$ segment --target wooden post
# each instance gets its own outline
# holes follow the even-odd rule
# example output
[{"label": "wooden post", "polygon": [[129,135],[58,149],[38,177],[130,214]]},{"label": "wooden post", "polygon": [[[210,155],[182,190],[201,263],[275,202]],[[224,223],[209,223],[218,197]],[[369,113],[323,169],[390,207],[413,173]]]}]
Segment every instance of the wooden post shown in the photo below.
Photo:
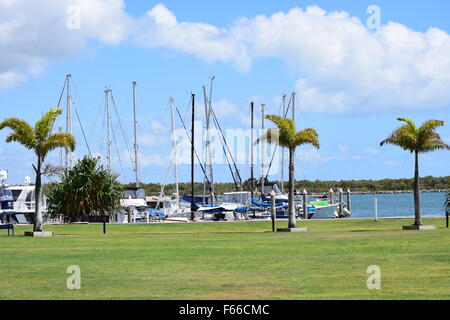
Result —
[{"label": "wooden post", "polygon": [[375,218],[376,223],[378,220],[378,199],[376,198],[374,198],[374,202]]},{"label": "wooden post", "polygon": [[307,220],[308,220],[307,202],[307,191],[305,188],[303,191],[303,205],[304,219]]},{"label": "wooden post", "polygon": [[341,187],[338,192],[339,209],[339,215],[342,216],[343,212],[343,190]]},{"label": "wooden post", "polygon": [[106,234],[106,215],[103,215],[103,234]]},{"label": "wooden post", "polygon": [[132,223],[132,209],[130,206],[128,209],[128,223]]},{"label": "wooden post", "polygon": [[275,196],[274,192],[271,192],[271,209],[272,227],[272,232],[275,232],[275,225],[276,215],[275,200]]},{"label": "wooden post", "polygon": [[347,209],[350,213],[351,211],[351,191],[349,188],[347,191]]},{"label": "wooden post", "polygon": [[334,192],[332,188],[330,188],[329,193],[329,203],[332,204],[333,204],[333,196]]}]

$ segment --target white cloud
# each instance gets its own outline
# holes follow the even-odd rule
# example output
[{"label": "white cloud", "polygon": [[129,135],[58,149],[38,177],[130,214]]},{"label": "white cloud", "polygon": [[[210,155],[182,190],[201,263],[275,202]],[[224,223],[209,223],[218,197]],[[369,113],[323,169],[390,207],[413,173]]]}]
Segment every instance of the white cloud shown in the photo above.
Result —
[{"label": "white cloud", "polygon": [[[212,107],[216,116],[219,121],[232,118],[236,120],[235,124],[243,125],[247,126],[247,122],[250,123],[247,117],[247,110],[243,111],[243,109],[238,107],[234,104],[226,99],[221,100],[212,102]],[[204,103],[204,98],[199,103],[198,113],[196,117],[198,121],[206,122]],[[214,122],[214,118],[212,116],[210,125],[211,129],[215,128]],[[203,123],[205,127],[207,123]]]},{"label": "white cloud", "polygon": [[230,117],[236,117],[242,115],[242,113],[235,105],[230,102],[226,100],[222,100],[212,103],[213,109],[214,107],[214,112],[218,119],[222,119]]},{"label": "white cloud", "polygon": [[361,21],[345,12],[326,12],[314,5],[305,9],[294,8],[286,12],[278,12],[270,16],[260,15],[253,18],[241,18],[227,28],[218,28],[209,24],[179,22],[170,10],[160,4],[148,13],[144,33],[136,36],[136,42],[148,47],[166,47],[194,55],[208,62],[216,61],[231,62],[246,71],[254,59],[275,58],[282,59],[301,76],[296,85],[300,109],[334,113],[355,112],[383,112],[391,110],[419,110],[448,107],[450,99],[450,56],[450,35],[441,30],[432,27],[426,32],[416,32],[401,24],[390,22],[375,32],[370,31]]},{"label": "white cloud", "polygon": [[187,22],[178,22],[175,15],[164,4],[158,4],[151,10],[147,12],[145,16],[140,19],[140,31],[135,36],[135,42],[148,48],[163,47],[167,47],[191,54],[208,62],[213,62],[217,61],[234,63],[243,68],[249,68],[250,62],[244,44],[236,40],[234,36],[228,29],[220,28],[210,24]]},{"label": "white cloud", "polygon": [[337,145],[337,149],[338,149],[340,153],[348,154],[350,151],[349,147],[346,145],[339,144]]},{"label": "white cloud", "polygon": [[152,130],[155,134],[160,134],[165,133],[167,132],[169,128],[163,123],[156,121],[152,120],[150,123],[150,126]]},{"label": "white cloud", "polygon": [[[39,76],[46,67],[57,61],[75,58],[83,52],[86,40],[90,38],[109,45],[119,43],[125,38],[127,31],[132,29],[132,22],[124,10],[125,6],[123,0],[62,0],[56,1],[48,0],[38,1],[16,0],[0,0],[0,50],[2,54],[0,60],[0,90],[8,89],[24,81],[30,76],[34,77]],[[68,29],[67,24],[73,13],[67,10],[73,5],[80,9],[80,29]]]},{"label": "white cloud", "polygon": [[319,151],[315,149],[309,149],[311,150],[303,151],[297,151],[296,154],[296,158],[301,161],[309,162],[315,164],[322,164],[330,162],[337,159],[335,158],[337,157],[329,156],[325,156],[321,155]]},{"label": "white cloud", "polygon": [[8,71],[6,72],[0,73],[0,90],[6,90],[11,88],[27,80],[27,76],[21,73]]},{"label": "white cloud", "polygon": [[395,161],[387,160],[382,163],[386,166],[395,166],[396,164],[396,162]]},{"label": "white cloud", "polygon": [[170,158],[166,156],[164,156],[160,154],[138,154],[139,164],[142,167],[150,167],[154,166],[163,167],[168,167],[168,166],[170,162]]},{"label": "white cloud", "polygon": [[171,140],[168,137],[159,135],[157,134],[150,133],[146,134],[143,134],[138,136],[138,143],[140,146],[147,147],[159,147],[171,144]]},{"label": "white cloud", "polygon": [[381,154],[381,151],[378,149],[371,147],[367,147],[363,149],[362,152],[369,155],[377,155]]},{"label": "white cloud", "polygon": [[[138,152],[138,166],[140,169],[154,166],[163,167],[168,167],[170,162],[170,156],[163,156],[162,154],[151,152]],[[128,150],[123,150],[120,155],[121,157],[121,162],[127,172],[132,172],[129,170],[134,170],[134,152],[128,153]],[[115,165],[119,166],[119,163],[117,159],[113,158]]]},{"label": "white cloud", "polygon": [[[377,112],[412,110],[431,110],[450,106],[450,35],[441,29],[431,28],[425,32],[418,32],[398,23],[390,22],[374,32],[367,29],[363,22],[345,12],[327,12],[316,6],[310,6],[305,9],[293,8],[287,12],[278,12],[269,16],[261,15],[251,18],[241,18],[222,28],[207,23],[179,21],[174,13],[160,3],[141,17],[135,18],[126,13],[124,0],[45,0],[39,1],[11,0],[0,0],[0,89],[7,89],[41,73],[47,66],[56,61],[75,58],[83,52],[88,38],[106,45],[114,45],[130,38],[139,46],[150,48],[167,48],[192,55],[208,63],[219,62],[232,64],[243,70],[249,70],[253,61],[259,59],[282,59],[300,78],[295,84],[300,109],[332,113],[359,112]],[[66,26],[68,17],[67,8],[71,5],[77,5],[81,10],[81,30],[69,30]]]}]

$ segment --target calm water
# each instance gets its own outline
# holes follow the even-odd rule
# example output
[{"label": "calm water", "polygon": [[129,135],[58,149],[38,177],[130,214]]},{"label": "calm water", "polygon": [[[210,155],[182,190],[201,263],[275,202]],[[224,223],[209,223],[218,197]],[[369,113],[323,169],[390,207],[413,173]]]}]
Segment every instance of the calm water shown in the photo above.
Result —
[{"label": "calm water", "polygon": [[[368,194],[360,195],[356,194],[351,196],[352,204],[352,218],[375,217],[374,204],[374,199],[378,198],[378,217],[414,217],[414,202],[412,193],[406,194]],[[421,202],[422,214],[424,217],[429,216],[445,216],[444,207],[445,193],[421,193]],[[346,201],[346,197],[344,196],[344,201]]]}]

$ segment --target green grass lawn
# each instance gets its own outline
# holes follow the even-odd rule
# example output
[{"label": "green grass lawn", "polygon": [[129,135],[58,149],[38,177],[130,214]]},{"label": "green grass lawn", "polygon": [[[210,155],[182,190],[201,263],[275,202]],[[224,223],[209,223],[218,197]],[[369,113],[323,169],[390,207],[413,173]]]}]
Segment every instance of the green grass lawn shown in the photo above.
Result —
[{"label": "green grass lawn", "polygon": [[[298,226],[308,226],[312,231],[305,233],[271,233],[271,222],[194,224],[107,225],[108,235],[102,235],[102,225],[80,225],[46,226],[45,230],[56,233],[52,238],[0,237],[0,299],[256,299],[450,299],[450,230],[444,228],[444,219],[425,219],[425,224],[435,224],[439,229],[430,231],[402,231],[401,226],[412,224],[412,220],[389,219],[376,222],[369,220],[301,221]],[[66,286],[66,268],[72,264],[81,267],[81,290],[68,290]],[[368,290],[366,283],[368,277],[367,268],[374,264],[381,268],[381,290]],[[20,227],[15,231],[18,236],[32,227]],[[285,227],[288,222],[279,222],[277,227]]]}]

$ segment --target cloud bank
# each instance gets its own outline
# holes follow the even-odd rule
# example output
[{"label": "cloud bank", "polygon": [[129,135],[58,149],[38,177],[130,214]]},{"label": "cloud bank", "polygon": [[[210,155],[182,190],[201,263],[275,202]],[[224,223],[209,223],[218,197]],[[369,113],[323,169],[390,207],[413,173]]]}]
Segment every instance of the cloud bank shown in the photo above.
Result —
[{"label": "cloud bank", "polygon": [[[443,30],[432,28],[425,32],[417,32],[400,23],[389,22],[375,31],[368,30],[364,22],[344,12],[327,12],[316,6],[310,6],[305,9],[293,8],[287,12],[278,12],[271,15],[260,15],[250,18],[239,18],[223,29],[208,23],[178,21],[176,15],[163,4],[158,4],[141,17],[133,17],[127,14],[124,0],[43,0],[38,3],[22,0],[0,0],[0,88],[5,90],[21,83],[31,76],[37,76],[51,63],[64,59],[73,59],[83,52],[88,42],[93,40],[103,45],[116,45],[130,40],[134,45],[152,50],[166,48],[194,56],[208,63],[220,63],[229,64],[243,72],[251,72],[253,61],[261,59],[280,59],[286,63],[286,68],[299,76],[294,86],[298,94],[298,106],[304,110],[336,113],[359,112],[370,112],[377,113],[407,110],[430,110],[449,107],[450,100],[450,35]],[[80,30],[68,30],[67,25],[67,8],[73,4],[80,8],[81,26]]]}]

